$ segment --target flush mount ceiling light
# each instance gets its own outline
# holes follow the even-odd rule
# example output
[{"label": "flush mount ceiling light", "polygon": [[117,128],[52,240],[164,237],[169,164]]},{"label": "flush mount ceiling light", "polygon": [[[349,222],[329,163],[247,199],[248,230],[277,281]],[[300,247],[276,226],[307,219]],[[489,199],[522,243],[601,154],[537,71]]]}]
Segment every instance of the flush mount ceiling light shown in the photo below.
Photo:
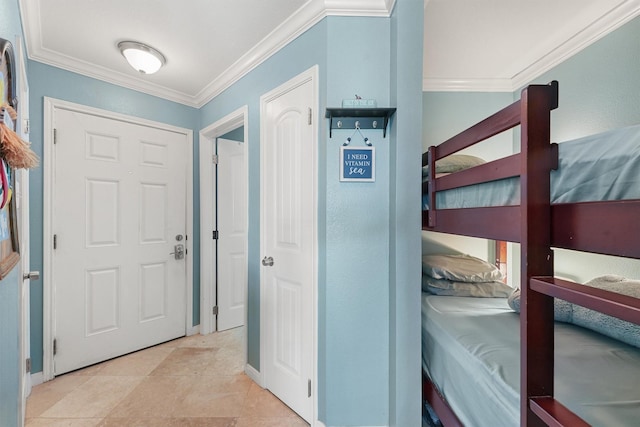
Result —
[{"label": "flush mount ceiling light", "polygon": [[143,74],[152,74],[156,72],[166,63],[166,59],[160,52],[153,48],[140,42],[130,41],[124,41],[117,44],[121,53],[135,70]]}]

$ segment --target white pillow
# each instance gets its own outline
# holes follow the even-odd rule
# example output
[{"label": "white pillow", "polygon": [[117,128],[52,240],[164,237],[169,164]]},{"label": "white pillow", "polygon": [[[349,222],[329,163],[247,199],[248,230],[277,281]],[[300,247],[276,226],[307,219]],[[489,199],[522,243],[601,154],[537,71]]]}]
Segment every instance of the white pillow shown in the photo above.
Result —
[{"label": "white pillow", "polygon": [[502,281],[504,276],[497,267],[487,262],[475,257],[468,255],[424,255],[422,258],[422,265],[423,273],[437,279],[445,279],[460,282],[487,282]]},{"label": "white pillow", "polygon": [[512,293],[513,289],[507,285],[501,282],[458,282],[442,279],[435,279],[428,275],[423,275],[422,280],[422,290],[436,295],[470,297],[485,297],[506,298]]},{"label": "white pillow", "polygon": [[[486,163],[485,160],[475,156],[460,154],[454,154],[441,159],[436,162],[436,173],[453,173]],[[422,172],[423,176],[428,176],[428,166],[423,166]]]}]

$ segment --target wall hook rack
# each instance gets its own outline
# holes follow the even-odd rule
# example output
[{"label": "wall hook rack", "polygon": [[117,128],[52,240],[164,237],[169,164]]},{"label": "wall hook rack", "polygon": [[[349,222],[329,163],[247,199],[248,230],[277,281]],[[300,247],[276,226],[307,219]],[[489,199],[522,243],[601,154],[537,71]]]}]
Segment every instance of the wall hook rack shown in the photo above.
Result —
[{"label": "wall hook rack", "polygon": [[386,131],[390,118],[395,112],[397,108],[327,108],[325,117],[329,119],[330,137],[331,138],[333,129],[352,129],[356,130],[356,121],[359,125],[358,129],[378,129],[382,128],[383,132],[383,138],[386,138]]}]

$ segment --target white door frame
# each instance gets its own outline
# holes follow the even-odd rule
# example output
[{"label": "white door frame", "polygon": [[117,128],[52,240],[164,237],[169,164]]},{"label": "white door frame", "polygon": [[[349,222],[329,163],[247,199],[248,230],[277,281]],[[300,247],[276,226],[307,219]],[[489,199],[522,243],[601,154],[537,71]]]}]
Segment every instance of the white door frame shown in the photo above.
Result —
[{"label": "white door frame", "polygon": [[[215,179],[213,158],[215,139],[244,125],[245,163],[245,169],[249,175],[248,161],[249,153],[246,148],[248,143],[248,106],[245,105],[201,130],[199,134],[200,194],[200,292],[201,314],[200,333],[204,335],[214,332],[216,328],[216,317],[211,310],[217,303],[213,287],[205,284],[213,284],[216,276],[216,266],[212,263],[206,263],[202,261],[213,259],[215,255],[215,242],[212,237],[212,225],[216,220],[214,208]],[[244,339],[243,363],[246,364],[247,335],[245,332]],[[245,290],[245,326],[247,323],[247,290]],[[249,181],[247,175],[247,186]]]},{"label": "white door frame", "polygon": [[[312,130],[313,138],[311,142],[313,161],[313,177],[314,181],[312,199],[314,203],[313,210],[314,214],[312,235],[313,235],[312,249],[314,254],[312,279],[312,328],[313,332],[312,343],[312,349],[313,359],[312,363],[313,405],[313,411],[311,427],[324,426],[318,419],[318,374],[317,370],[318,346],[318,220],[317,212],[318,208],[318,123],[320,119],[319,108],[319,67],[316,65],[260,97],[260,137],[262,142],[267,141],[267,118],[266,109],[269,102],[305,83],[312,80],[313,90],[313,99],[311,103],[312,113]],[[260,284],[260,352],[261,367],[259,375],[260,383],[263,387],[266,383],[265,361],[272,345],[263,338],[267,336],[266,330],[268,321],[266,316],[267,310],[266,305],[267,285],[261,273]],[[261,190],[260,203],[261,226],[260,247],[260,257],[265,253],[265,231],[262,225],[262,217],[265,207],[264,192]],[[260,148],[261,184],[265,181],[265,172],[262,166],[266,160],[266,150]]]},{"label": "white door frame", "polygon": [[[114,112],[52,98],[45,97],[44,101],[43,174],[43,272],[42,276],[43,284],[43,382],[54,378],[53,337],[55,337],[55,301],[53,287],[55,271],[53,269],[53,212],[55,164],[53,145],[55,110],[62,109],[106,118],[159,129],[184,134],[187,140],[187,172],[186,181],[187,185],[186,204],[186,230],[188,238],[185,242],[187,254],[193,254],[193,131],[188,129]],[[193,334],[192,320],[193,314],[193,256],[186,256],[186,335]]]}]

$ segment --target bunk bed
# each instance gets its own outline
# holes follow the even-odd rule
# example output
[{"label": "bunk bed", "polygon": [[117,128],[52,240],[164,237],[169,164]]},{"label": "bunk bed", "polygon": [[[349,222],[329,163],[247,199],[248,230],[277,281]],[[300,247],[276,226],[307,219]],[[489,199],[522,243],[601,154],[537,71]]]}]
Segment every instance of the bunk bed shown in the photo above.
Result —
[{"label": "bunk bed", "polygon": [[[576,426],[607,423],[599,419],[584,420],[569,408],[576,405],[561,401],[557,394],[570,401],[572,391],[564,390],[565,383],[573,381],[576,387],[587,393],[589,386],[579,381],[582,372],[598,370],[598,366],[581,356],[564,363],[560,354],[588,347],[600,349],[604,356],[622,354],[638,371],[620,375],[618,382],[624,386],[624,378],[640,379],[640,351],[636,348],[571,325],[554,323],[554,298],[608,315],[636,325],[640,324],[640,299],[554,277],[553,247],[636,259],[640,258],[640,197],[631,194],[614,195],[603,200],[552,202],[551,175],[558,167],[558,145],[550,141],[551,113],[558,105],[558,82],[545,85],[531,85],[524,89],[519,100],[443,143],[429,148],[423,155],[422,163],[429,170],[423,186],[423,230],[514,242],[520,243],[521,309],[519,316],[509,309],[504,299],[423,296],[423,398],[436,413],[445,426],[463,425],[459,411],[474,411],[473,404],[457,406],[458,415],[449,404],[446,389],[459,382],[454,388],[475,390],[477,395],[470,400],[484,399],[480,405],[496,413],[514,411],[520,426]],[[480,348],[480,329],[491,330],[496,337],[511,340],[516,347],[511,356],[501,347],[502,343],[485,343],[487,352],[497,355],[491,366],[502,377],[516,378],[515,392],[508,387],[500,402],[488,402],[491,391],[485,390],[470,378],[465,385],[465,374],[447,376],[459,368],[445,366],[456,354],[442,356],[430,367],[441,374],[439,379],[425,368],[425,351],[430,353],[434,346]],[[519,125],[520,153],[443,176],[437,176],[436,162]],[[439,197],[442,193],[507,181],[517,187],[517,202],[498,206],[450,207]],[[449,325],[457,322],[446,317],[446,312],[481,312],[463,325],[463,343],[456,342],[455,334],[439,339],[436,332],[425,343],[424,321]],[[608,410],[615,410],[617,406],[636,415],[640,409],[640,396],[629,396],[628,401],[614,402]],[[554,383],[554,370],[566,369],[569,365],[568,377]],[[501,321],[489,324],[489,314],[497,316]],[[584,360],[584,366],[574,367],[576,359]],[[594,341],[581,347],[584,339]],[[606,365],[616,366],[615,358]]]}]

